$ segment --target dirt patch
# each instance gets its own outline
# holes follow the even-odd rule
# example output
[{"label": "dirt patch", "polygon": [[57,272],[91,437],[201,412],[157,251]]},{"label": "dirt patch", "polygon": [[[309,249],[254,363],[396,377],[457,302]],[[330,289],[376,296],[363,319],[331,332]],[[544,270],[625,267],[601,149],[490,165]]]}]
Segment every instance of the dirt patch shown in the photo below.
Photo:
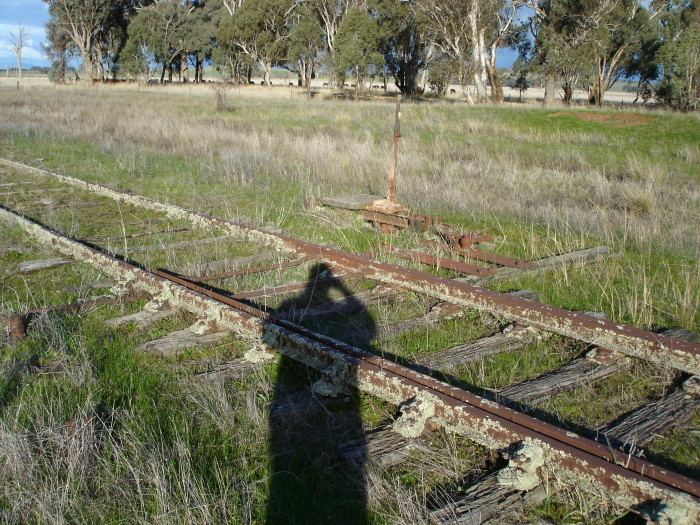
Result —
[{"label": "dirt patch", "polygon": [[581,120],[607,125],[618,128],[624,128],[646,124],[656,118],[651,116],[637,113],[608,113],[586,112],[563,111],[554,113],[547,115],[551,117],[570,116],[575,117]]}]

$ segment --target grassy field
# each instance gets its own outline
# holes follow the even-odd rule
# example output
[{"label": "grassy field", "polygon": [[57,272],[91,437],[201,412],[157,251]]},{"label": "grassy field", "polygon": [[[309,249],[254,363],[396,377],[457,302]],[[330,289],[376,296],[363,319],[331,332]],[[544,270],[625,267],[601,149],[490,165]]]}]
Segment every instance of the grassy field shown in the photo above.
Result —
[{"label": "grassy field", "polygon": [[[180,386],[194,359],[239,357],[249,343],[235,339],[207,354],[197,350],[167,364],[135,351],[139,343],[191,322],[187,317],[164,321],[146,330],[133,327],[116,335],[100,321],[139,307],[135,304],[48,319],[23,343],[2,346],[0,437],[0,522],[281,523],[392,523],[425,522],[422,507],[436,497],[436,487],[455,485],[494,466],[490,454],[450,436],[437,436],[435,446],[398,472],[369,468],[352,482],[324,469],[333,460],[329,445],[391,418],[393,408],[361,396],[353,401],[362,420],[351,424],[339,417],[345,407],[315,413],[311,420],[290,430],[287,471],[269,458],[277,440],[270,430],[269,403],[277,398],[280,383],[291,393],[310,382],[307,371],[276,365],[232,387],[213,385]],[[497,253],[530,259],[604,244],[620,255],[596,265],[498,283],[499,290],[534,288],[542,301],[572,309],[602,311],[615,320],[649,329],[680,326],[700,332],[700,117],[665,113],[554,110],[537,107],[474,107],[453,103],[406,102],[402,107],[402,138],[399,149],[399,200],[416,211],[438,215],[464,229],[491,233]],[[56,89],[2,90],[0,98],[0,155],[207,213],[243,221],[360,253],[386,240],[349,211],[301,208],[303,197],[384,192],[394,108],[391,99],[355,102],[305,97],[289,89],[246,88],[229,92],[228,111],[216,112],[211,89],[170,88],[147,91]],[[663,392],[675,380],[672,372],[639,366],[591,390],[578,390],[536,408],[546,417],[572,428],[604,422]],[[457,371],[459,380],[476,388],[496,388],[555,368],[582,351],[577,345],[558,352],[557,342],[541,342],[527,349]],[[490,333],[499,322],[475,316],[451,321],[436,331],[407,334],[372,346],[375,351],[407,358]],[[601,501],[590,501],[573,491],[549,501],[529,514],[562,522],[607,520],[618,511]],[[669,435],[651,453],[696,478],[700,451],[697,434]],[[66,300],[17,280],[3,271],[2,302],[6,309]],[[29,359],[70,362],[70,373],[53,380],[27,378],[22,367]],[[81,267],[46,277],[78,282],[94,271]],[[311,497],[318,514],[302,516],[290,501]],[[303,469],[301,488],[279,472],[299,472],[293,463],[314,457]],[[9,226],[2,230],[2,244],[29,243],[19,232]],[[368,312],[377,325],[390,320],[398,311],[378,310]],[[404,232],[391,239],[396,245],[415,246],[416,236]],[[418,299],[400,307],[402,316],[424,307]],[[18,256],[11,253],[1,261],[7,270]],[[69,421],[100,421],[69,429]],[[608,401],[590,404],[593,393]],[[325,429],[308,439],[310,427]]]}]

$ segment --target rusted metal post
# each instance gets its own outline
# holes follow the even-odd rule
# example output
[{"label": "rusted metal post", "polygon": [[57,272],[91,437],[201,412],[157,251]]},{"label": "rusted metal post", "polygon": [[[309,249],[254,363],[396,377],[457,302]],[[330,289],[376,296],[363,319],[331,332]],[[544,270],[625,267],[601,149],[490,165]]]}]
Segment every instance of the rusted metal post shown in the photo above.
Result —
[{"label": "rusted metal post", "polygon": [[[408,213],[407,209],[396,202],[396,193],[395,172],[398,148],[398,143],[400,136],[400,110],[401,96],[399,95],[397,99],[395,117],[395,121],[392,145],[392,150],[387,192],[387,197],[375,200],[367,209],[368,210],[385,214],[391,214]],[[385,232],[390,232],[393,228],[385,224],[381,228],[388,230]]]},{"label": "rusted metal post", "polygon": [[400,130],[400,122],[401,114],[400,110],[401,98],[401,94],[397,98],[394,129],[392,144],[392,150],[388,184],[387,195],[387,199],[392,202],[396,202],[395,194],[396,190],[395,177],[395,172],[397,157],[399,137],[401,137]]}]

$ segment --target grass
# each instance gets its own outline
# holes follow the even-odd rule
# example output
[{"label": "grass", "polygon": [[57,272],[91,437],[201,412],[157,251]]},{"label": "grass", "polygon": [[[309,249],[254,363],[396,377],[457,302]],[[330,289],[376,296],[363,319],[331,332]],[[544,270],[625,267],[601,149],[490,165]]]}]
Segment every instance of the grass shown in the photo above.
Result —
[{"label": "grass", "polygon": [[[695,229],[700,201],[697,170],[698,116],[657,113],[639,125],[622,128],[576,118],[576,110],[552,118],[552,111],[532,108],[488,108],[427,104],[404,106],[404,139],[400,146],[399,198],[414,209],[442,216],[469,229],[482,229],[497,235],[498,251],[530,259],[604,243],[629,257],[600,266],[601,274],[596,280],[556,288],[572,291],[555,304],[569,306],[583,294],[595,299],[588,308],[608,311],[621,321],[648,327],[673,323],[696,329],[700,324],[698,305],[697,235]],[[69,102],[60,101],[51,91],[33,90],[30,97],[8,91],[2,148],[21,160],[43,157],[47,166],[202,211],[228,217],[248,217],[253,224],[276,228],[320,242],[332,242],[343,248],[363,250],[374,241],[353,219],[345,221],[329,212],[305,212],[299,208],[303,196],[364,192],[383,193],[392,106],[385,102],[352,104],[317,101],[237,98],[232,112],[218,115],[207,98],[145,93],[138,97],[125,93],[64,92]]]},{"label": "grass", "polygon": [[[217,430],[208,420],[192,421],[193,407],[188,393],[172,389],[165,367],[152,368],[134,353],[132,344],[104,333],[82,331],[77,341],[70,341],[67,356],[85,364],[87,372],[80,382],[74,376],[46,382],[27,377],[11,407],[13,418],[3,418],[0,429],[3,445],[3,476],[6,482],[0,492],[4,517],[9,522],[45,522],[50,521],[109,522],[115,519],[149,523],[156,515],[174,522],[198,522],[245,521],[245,506],[240,502],[256,493],[246,488],[246,471],[235,466],[250,457],[267,457],[246,447],[265,447],[265,442],[246,434],[254,430],[247,424]],[[227,397],[225,408],[234,411],[246,400],[234,394]],[[201,392],[198,408],[214,393]],[[222,484],[219,475],[228,480]]]},{"label": "grass", "polygon": [[[272,423],[273,403],[312,384],[318,374],[295,364],[275,363],[233,385],[183,383],[189,374],[243,354],[251,342],[235,337],[214,348],[192,350],[172,360],[158,360],[135,350],[142,342],[189,325],[194,319],[181,315],[148,328],[129,326],[110,331],[101,321],[138,310],[140,303],[43,318],[27,339],[0,349],[0,472],[0,520],[9,522],[262,523],[282,522],[425,523],[425,509],[448,487],[465,486],[495,464],[491,453],[446,435],[398,470],[365,465],[354,475],[333,458],[335,445],[396,417],[396,408],[363,395],[282,428]],[[636,125],[619,128],[614,112],[555,111],[533,107],[471,107],[454,104],[405,103],[399,157],[399,199],[417,211],[438,215],[465,229],[494,234],[493,251],[525,260],[605,244],[621,255],[596,265],[571,268],[494,284],[501,291],[532,287],[544,302],[573,309],[603,311],[616,321],[653,329],[678,325],[700,330],[700,272],[696,226],[700,215],[700,128],[697,115],[628,113]],[[135,93],[116,90],[1,90],[0,155],[47,168],[214,215],[226,217],[359,253],[371,250],[392,261],[450,277],[455,273],[400,261],[377,247],[387,240],[347,210],[301,208],[303,197],[365,192],[383,194],[393,119],[392,100],[354,103],[290,96],[290,90],[241,89],[229,92],[229,110],[217,112],[211,91],[189,92],[172,88]],[[659,369],[639,367],[590,388],[576,389],[536,405],[543,417],[570,426],[599,424],[659,396],[675,378]],[[474,389],[497,388],[553,370],[583,350],[553,338],[455,370],[455,378]],[[108,234],[114,249],[218,235],[216,231],[165,232],[144,238],[124,239],[148,220],[151,231],[183,227],[159,214],[123,207],[124,220],[115,225],[99,205],[90,224],[71,220],[83,212],[76,208],[55,208],[41,220],[83,237]],[[49,256],[33,246],[29,253],[6,252],[0,261],[3,311],[74,300],[58,287],[102,278],[79,263],[24,279],[11,271],[19,261]],[[365,342],[368,350],[409,360],[492,334],[504,321],[470,312],[431,328]],[[359,319],[339,316],[312,325],[336,337],[362,326],[371,327],[423,314],[431,305],[425,298],[411,297],[395,306],[370,306]],[[192,249],[132,254],[139,262],[180,269],[214,260],[256,253],[256,246],[234,242]],[[603,520],[615,516],[618,510],[573,492],[550,498],[535,514],[558,522]],[[311,263],[265,275],[251,275],[212,283],[238,292],[307,279]],[[697,436],[677,431],[653,446],[655,460],[687,466],[700,448]],[[0,245],[31,245],[17,228],[0,228]],[[259,306],[273,311],[293,304],[288,297],[260,298]],[[31,367],[66,362],[65,372],[49,376],[35,373]],[[416,247],[419,238],[405,231],[389,239],[396,246]],[[366,282],[344,282],[347,292],[366,290]],[[71,202],[71,194],[48,194],[58,205]],[[12,181],[13,173],[0,167],[0,178]]]}]

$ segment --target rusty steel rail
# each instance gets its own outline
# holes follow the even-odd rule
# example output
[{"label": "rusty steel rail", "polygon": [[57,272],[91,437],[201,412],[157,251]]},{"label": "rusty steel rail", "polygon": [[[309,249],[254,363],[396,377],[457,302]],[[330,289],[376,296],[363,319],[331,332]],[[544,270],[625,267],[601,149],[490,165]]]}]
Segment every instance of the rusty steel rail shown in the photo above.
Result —
[{"label": "rusty steel rail", "polygon": [[429,240],[425,240],[420,243],[425,246],[445,252],[464,255],[469,258],[488,262],[502,266],[517,268],[527,268],[532,266],[534,262],[521,260],[510,257],[488,252],[483,252],[473,247],[467,248],[463,248],[456,246],[448,246],[445,244]]},{"label": "rusty steel rail", "polygon": [[526,300],[465,283],[386,263],[275,233],[210,216],[78,179],[6,160],[0,159],[0,163],[44,176],[49,176],[80,189],[145,208],[165,212],[170,216],[189,220],[195,225],[206,227],[217,227],[226,232],[279,250],[308,256],[353,271],[359,268],[367,269],[370,278],[498,316],[638,358],[644,359],[664,367],[672,367],[694,375],[700,375],[700,345],[671,338],[604,319],[599,319],[560,308]]},{"label": "rusty steel rail", "polygon": [[438,235],[441,237],[448,247],[457,248],[467,248],[478,242],[489,242],[493,240],[491,235],[476,232],[464,233],[452,231],[451,229],[444,228],[437,230]]},{"label": "rusty steel rail", "polygon": [[599,444],[490,401],[328,337],[313,332],[166,272],[149,272],[50,230],[1,206],[0,216],[14,221],[39,240],[76,259],[98,266],[110,276],[158,298],[161,302],[186,309],[208,320],[212,327],[228,328],[258,338],[281,353],[320,370],[330,380],[353,385],[396,405],[412,402],[417,404],[424,417],[418,419],[459,433],[491,449],[501,449],[515,443],[524,443],[539,450],[545,459],[542,475],[553,475],[564,481],[611,498],[620,505],[640,511],[640,505],[652,505],[649,516],[665,512],[689,522],[700,521],[700,483],[636,458],[609,449]]},{"label": "rusty steel rail", "polygon": [[147,268],[149,272],[225,304],[242,310],[258,318],[275,324],[354,357],[397,375],[411,380],[424,387],[473,406],[480,406],[485,412],[524,426],[541,434],[615,464],[626,464],[627,469],[643,474],[700,497],[700,483],[684,478],[636,457],[605,446],[598,442],[571,433],[500,404],[488,402],[485,398],[454,387],[407,367],[403,366],[327,336],[317,333],[284,319],[273,316],[255,307],[238,301],[235,296],[231,296],[191,283],[172,272],[157,269]]},{"label": "rusty steel rail", "polygon": [[385,245],[382,247],[398,257],[407,260],[431,266],[438,267],[469,275],[485,276],[497,273],[493,269],[453,260],[448,258],[438,257],[425,253],[402,249]]}]

